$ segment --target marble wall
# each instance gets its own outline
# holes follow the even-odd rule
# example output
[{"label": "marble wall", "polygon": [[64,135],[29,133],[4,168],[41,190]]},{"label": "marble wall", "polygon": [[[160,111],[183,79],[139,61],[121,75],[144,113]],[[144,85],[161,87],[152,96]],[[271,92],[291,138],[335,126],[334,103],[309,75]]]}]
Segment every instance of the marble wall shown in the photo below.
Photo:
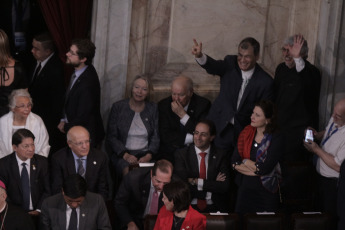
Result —
[{"label": "marble wall", "polygon": [[146,74],[150,77],[154,87],[153,100],[157,101],[169,94],[171,80],[181,73],[194,79],[196,92],[212,100],[217,96],[219,89],[219,78],[208,74],[196,64],[191,52],[194,37],[203,43],[203,51],[216,59],[221,59],[228,54],[236,54],[238,44],[244,37],[251,36],[257,39],[262,46],[259,62],[272,76],[278,63],[282,61],[280,49],[282,42],[287,36],[297,33],[303,34],[308,41],[309,47],[309,61],[316,64],[322,71],[323,75],[322,95],[322,102],[320,107],[322,124],[328,119],[335,100],[343,90],[344,79],[343,74],[344,68],[343,51],[336,52],[345,45],[345,36],[341,21],[343,13],[343,1],[317,0],[217,0],[212,1],[205,0],[95,0],[94,5],[92,37],[97,47],[97,54],[95,58],[95,66],[99,73],[102,85],[102,108],[104,117],[107,117],[111,104],[124,97],[128,94],[130,84],[137,74]]}]

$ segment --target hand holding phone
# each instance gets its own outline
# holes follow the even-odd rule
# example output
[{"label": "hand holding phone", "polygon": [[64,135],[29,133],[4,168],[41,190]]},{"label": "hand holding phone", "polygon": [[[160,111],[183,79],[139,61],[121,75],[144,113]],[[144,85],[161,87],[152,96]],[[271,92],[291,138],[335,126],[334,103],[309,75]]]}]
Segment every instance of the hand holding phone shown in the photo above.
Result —
[{"label": "hand holding phone", "polygon": [[313,131],[311,129],[307,129],[305,137],[305,142],[308,142],[308,140],[314,141],[313,135]]}]

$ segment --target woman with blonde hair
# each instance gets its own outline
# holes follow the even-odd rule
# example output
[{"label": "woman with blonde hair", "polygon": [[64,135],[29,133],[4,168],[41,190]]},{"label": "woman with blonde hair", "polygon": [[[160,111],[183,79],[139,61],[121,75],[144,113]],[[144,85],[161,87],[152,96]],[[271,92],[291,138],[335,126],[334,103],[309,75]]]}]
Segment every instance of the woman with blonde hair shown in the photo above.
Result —
[{"label": "woman with blonde hair", "polygon": [[9,41],[7,35],[4,31],[0,29],[0,117],[5,114],[9,112],[8,103],[8,97],[13,89],[27,88],[27,80],[24,69],[20,62],[16,61],[11,57],[10,50]]}]

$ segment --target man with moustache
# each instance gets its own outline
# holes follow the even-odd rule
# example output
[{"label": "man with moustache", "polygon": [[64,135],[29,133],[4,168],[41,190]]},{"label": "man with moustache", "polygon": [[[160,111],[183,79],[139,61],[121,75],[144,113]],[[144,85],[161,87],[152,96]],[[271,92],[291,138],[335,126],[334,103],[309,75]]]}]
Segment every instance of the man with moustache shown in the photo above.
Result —
[{"label": "man with moustache", "polygon": [[69,51],[66,53],[67,59],[66,63],[72,65],[75,70],[70,80],[70,84],[66,90],[66,96],[62,119],[57,128],[62,132],[66,134],[71,127],[79,125],[84,127],[89,131],[91,139],[91,145],[95,147],[100,144],[104,137],[104,130],[103,123],[100,112],[100,84],[97,73],[92,64],[92,60],[95,54],[96,47],[94,45],[89,39],[77,39],[72,41],[72,44]]},{"label": "man with moustache", "polygon": [[193,132],[196,124],[200,119],[205,118],[210,108],[211,104],[209,100],[194,93],[193,82],[190,78],[181,75],[174,79],[171,86],[171,96],[161,100],[158,104],[159,114],[159,118],[160,148],[159,152],[162,158],[166,159],[172,162],[174,161],[174,152],[178,149],[190,144],[193,143]]},{"label": "man with moustache", "polygon": [[229,154],[229,158],[232,153],[237,142],[238,136],[242,129],[250,123],[250,119],[255,103],[264,99],[272,99],[273,95],[272,90],[273,80],[257,63],[260,51],[260,45],[258,41],[251,37],[247,37],[240,42],[237,55],[228,55],[222,60],[215,60],[202,52],[202,42],[198,43],[194,38],[194,45],[192,49],[192,53],[195,57],[198,64],[210,74],[220,76],[220,91],[218,96],[213,103],[207,118],[213,121],[216,125],[217,133],[215,140],[215,145],[219,148],[225,149]]},{"label": "man with moustache", "polygon": [[295,35],[287,38],[284,42],[282,49],[282,53],[284,62],[278,65],[276,69],[274,81],[274,92],[278,115],[277,115],[279,127],[285,136],[285,151],[283,155],[283,160],[287,162],[292,162],[306,160],[308,155],[302,153],[305,151],[302,140],[304,135],[304,130],[309,126],[318,129],[319,117],[318,109],[320,92],[321,78],[320,71],[313,65],[307,61],[308,53],[308,47],[307,42],[302,35]]},{"label": "man with moustache", "polygon": [[192,201],[191,200],[192,207],[200,212],[218,212],[216,211],[228,212],[229,208],[227,200],[230,182],[229,173],[230,175],[229,165],[225,151],[216,148],[213,143],[212,143],[216,135],[216,129],[214,123],[209,120],[200,120],[196,126],[193,137],[194,142],[195,143],[177,151],[175,155],[175,168],[174,173],[182,179],[190,184],[190,188]]}]

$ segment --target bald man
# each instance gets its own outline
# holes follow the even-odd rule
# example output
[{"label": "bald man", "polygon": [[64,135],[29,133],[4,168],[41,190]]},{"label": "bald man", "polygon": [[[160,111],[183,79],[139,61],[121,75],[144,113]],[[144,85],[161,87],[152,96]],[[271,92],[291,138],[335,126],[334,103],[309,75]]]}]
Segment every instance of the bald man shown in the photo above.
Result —
[{"label": "bald man", "polygon": [[94,148],[90,148],[90,134],[83,126],[74,126],[67,132],[67,141],[68,147],[66,147],[53,154],[52,159],[52,193],[55,194],[60,193],[64,179],[69,175],[77,173],[84,177],[88,186],[88,191],[100,194],[106,201],[108,197],[107,168],[108,166],[106,154]]},{"label": "bald man", "polygon": [[189,78],[185,76],[178,76],[173,81],[171,87],[171,96],[168,97],[162,100],[158,103],[159,115],[159,124],[160,140],[161,140],[159,153],[161,154],[161,158],[167,159],[172,162],[174,161],[174,152],[178,149],[190,144],[193,143],[193,133],[196,125],[199,120],[206,117],[211,106],[211,104],[209,100],[194,93],[193,86],[193,81]]},{"label": "bald man", "polygon": [[332,214],[334,218],[336,217],[337,195],[337,187],[340,169],[340,167],[345,158],[345,98],[335,104],[332,116],[325,130],[320,132],[313,131],[314,135],[314,139],[321,141],[319,145],[313,141],[309,140],[303,144],[308,150],[318,156],[316,168],[319,175],[318,186],[319,199],[316,200],[320,202],[320,211]]}]

